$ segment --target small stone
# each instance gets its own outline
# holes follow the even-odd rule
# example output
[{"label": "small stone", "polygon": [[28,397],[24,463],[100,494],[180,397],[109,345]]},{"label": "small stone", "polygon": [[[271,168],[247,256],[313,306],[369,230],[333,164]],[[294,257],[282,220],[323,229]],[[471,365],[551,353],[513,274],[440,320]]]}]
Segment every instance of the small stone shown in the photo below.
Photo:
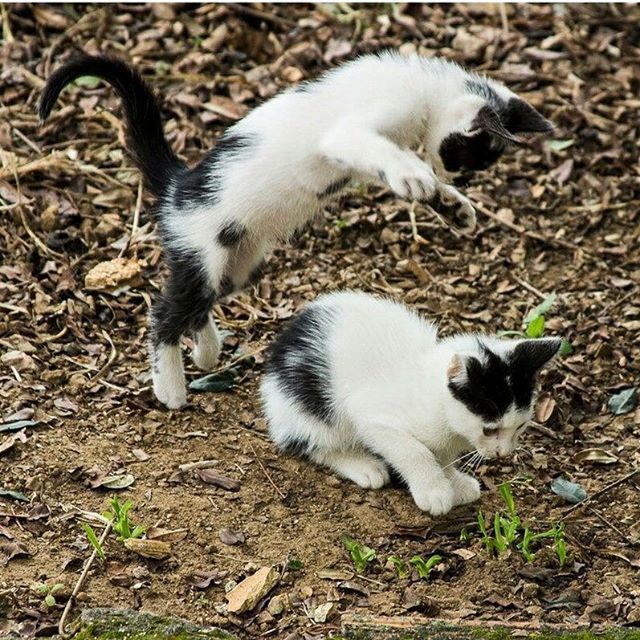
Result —
[{"label": "small stone", "polygon": [[276,585],[279,580],[279,573],[272,567],[264,567],[241,582],[231,591],[227,594],[228,606],[227,608],[230,613],[239,613],[253,609],[262,598]]},{"label": "small stone", "polygon": [[279,594],[271,598],[267,606],[267,609],[271,615],[278,616],[290,607],[289,597],[288,594]]}]

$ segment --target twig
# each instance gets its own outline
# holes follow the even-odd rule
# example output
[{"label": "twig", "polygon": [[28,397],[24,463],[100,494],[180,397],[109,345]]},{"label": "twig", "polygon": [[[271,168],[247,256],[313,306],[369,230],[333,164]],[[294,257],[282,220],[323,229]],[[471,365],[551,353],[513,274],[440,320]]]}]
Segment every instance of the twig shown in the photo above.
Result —
[{"label": "twig", "polygon": [[284,500],[286,496],[282,492],[277,486],[272,479],[266,468],[262,462],[255,449],[252,443],[249,443],[249,445],[256,458],[256,459],[269,482],[280,496]]},{"label": "twig", "polygon": [[495,222],[525,236],[551,246],[557,246],[574,251],[581,251],[588,255],[592,255],[588,250],[575,244],[565,240],[551,237],[547,237],[534,231],[531,231],[521,226],[503,219],[487,209],[483,205],[476,201],[472,205],[484,215]]},{"label": "twig", "polygon": [[506,11],[506,6],[504,2],[500,2],[498,5],[499,9],[502,26],[502,29],[505,35],[509,33],[509,26],[508,19]]},{"label": "twig", "polygon": [[411,227],[412,236],[413,240],[419,244],[428,245],[428,241],[419,234],[417,229],[417,225],[415,211],[416,203],[414,200],[411,204],[408,210]]},{"label": "twig", "polygon": [[280,16],[257,9],[245,4],[239,4],[233,3],[226,6],[237,13],[257,18],[280,25],[287,28],[291,28],[295,26],[295,23],[290,20],[280,17]]},{"label": "twig", "polygon": [[111,349],[107,362],[103,365],[91,379],[93,381],[99,379],[108,369],[115,360],[117,356],[117,350],[112,340],[107,332],[103,328],[102,333],[106,340],[109,342]]},{"label": "twig", "polygon": [[[65,631],[65,625],[66,619],[73,606],[76,597],[79,592],[98,553],[97,549],[94,549],[91,555],[87,561],[81,574],[66,604],[59,622],[58,629],[59,635],[65,638],[70,636]],[[111,520],[105,527],[98,543],[102,546],[102,545],[111,531],[113,523]]]},{"label": "twig", "polygon": [[591,506],[587,506],[587,509],[606,525],[616,532],[627,544],[630,544],[631,542],[625,534],[618,528],[614,524],[610,522],[598,511]]},{"label": "twig", "polygon": [[524,280],[513,274],[510,276],[524,288],[538,297],[543,300],[546,300],[547,296],[542,292]]},{"label": "twig", "polygon": [[182,472],[186,472],[194,469],[207,468],[215,465],[219,463],[219,460],[204,460],[190,463],[186,463],[179,465],[178,469]]},{"label": "twig", "polygon": [[594,499],[602,495],[611,489],[621,484],[630,479],[637,474],[640,473],[640,466],[624,476],[604,487],[604,488],[589,496],[584,500],[574,505],[567,510],[562,517],[561,520],[563,520],[571,513],[575,510],[586,505]]},{"label": "twig", "polygon": [[134,212],[131,232],[125,244],[121,250],[118,257],[122,257],[130,246],[136,234],[139,227],[139,221],[141,208],[142,204],[143,188],[142,180],[139,180],[138,185],[137,197]]}]

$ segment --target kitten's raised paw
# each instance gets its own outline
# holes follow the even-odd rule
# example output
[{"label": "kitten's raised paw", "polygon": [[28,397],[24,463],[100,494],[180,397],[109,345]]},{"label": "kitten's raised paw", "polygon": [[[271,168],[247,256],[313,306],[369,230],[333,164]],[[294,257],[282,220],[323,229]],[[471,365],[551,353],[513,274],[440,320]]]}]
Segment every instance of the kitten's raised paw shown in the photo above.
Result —
[{"label": "kitten's raised paw", "polygon": [[428,512],[434,516],[442,515],[448,513],[453,507],[455,503],[455,494],[453,488],[449,482],[440,482],[435,484],[428,489],[419,491],[411,491],[414,500],[417,506],[422,510]]},{"label": "kitten's raised paw", "polygon": [[471,503],[479,500],[481,494],[480,485],[476,478],[460,472],[456,470],[455,475],[452,481],[455,494],[455,505],[461,505]]},{"label": "kitten's raised paw", "polygon": [[387,183],[394,192],[404,198],[409,198],[417,200],[428,200],[434,196],[437,180],[431,168],[419,159],[410,156],[390,164],[378,173],[382,181]]}]

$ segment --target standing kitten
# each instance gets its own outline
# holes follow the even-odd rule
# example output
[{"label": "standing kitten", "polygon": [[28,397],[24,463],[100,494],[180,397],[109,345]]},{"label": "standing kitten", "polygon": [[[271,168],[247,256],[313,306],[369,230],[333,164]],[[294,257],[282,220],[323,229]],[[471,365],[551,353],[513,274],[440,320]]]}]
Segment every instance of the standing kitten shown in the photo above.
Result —
[{"label": "standing kitten", "polygon": [[[469,200],[445,182],[461,169],[483,169],[495,162],[509,144],[520,142],[514,133],[548,131],[552,126],[536,110],[500,84],[468,72],[448,61],[387,53],[363,57],[270,99],[229,128],[195,168],[189,168],[173,153],[164,134],[160,112],[153,95],[138,73],[122,62],[103,57],[84,56],[61,67],[48,80],[41,97],[39,116],[46,120],[62,88],[82,75],[98,76],[113,85],[123,101],[129,149],[150,190],[158,199],[154,211],[169,268],[169,277],[151,312],[151,358],[154,390],[158,399],[172,409],[187,402],[180,344],[181,335],[192,334],[195,344],[193,358],[197,366],[208,371],[216,365],[221,342],[210,312],[215,300],[240,288],[257,275],[264,256],[278,240],[284,240],[313,217],[353,179],[385,183],[401,197],[430,201],[442,214],[463,220],[471,228],[475,223],[475,212]],[[409,149],[420,145],[425,148],[426,162]]]},{"label": "standing kitten", "polygon": [[388,464],[406,481],[417,507],[434,515],[447,513],[452,507],[478,500],[480,491],[478,480],[457,470],[453,463],[464,453],[476,451],[486,459],[510,455],[533,414],[535,377],[537,373],[560,349],[561,339],[504,340],[479,334],[462,334],[438,341],[436,328],[399,303],[358,292],[341,292],[320,297],[293,320],[272,345],[261,390],[272,439],[285,451],[301,454],[365,488],[379,488],[389,481]]}]

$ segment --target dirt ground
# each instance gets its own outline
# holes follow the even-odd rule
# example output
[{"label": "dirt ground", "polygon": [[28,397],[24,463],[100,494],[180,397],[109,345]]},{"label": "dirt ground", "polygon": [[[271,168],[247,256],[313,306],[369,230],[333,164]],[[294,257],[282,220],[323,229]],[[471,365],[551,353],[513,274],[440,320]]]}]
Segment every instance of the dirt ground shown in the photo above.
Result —
[{"label": "dirt ground", "polygon": [[[33,420],[24,430],[0,432],[0,634],[51,635],[90,547],[79,523],[82,511],[103,512],[115,491],[97,486],[107,475],[131,474],[134,481],[117,496],[134,501],[133,521],[182,532],[167,561],[141,558],[110,538],[105,562],[93,564],[75,609],[92,606],[132,607],[218,625],[243,637],[319,638],[338,630],[344,614],[541,623],[640,625],[640,475],[627,477],[640,466],[640,409],[615,417],[606,406],[612,394],[637,385],[640,371],[640,246],[638,137],[640,122],[640,7],[611,5],[483,5],[205,5],[17,5],[3,7],[0,197],[0,421]],[[136,173],[125,153],[117,99],[111,89],[89,83],[66,90],[47,125],[40,127],[34,110],[43,79],[77,48],[123,56],[142,70],[161,97],[169,138],[182,157],[193,162],[233,120],[274,93],[355,55],[389,46],[447,56],[506,82],[558,125],[552,137],[506,156],[497,167],[477,176],[465,191],[482,207],[474,237],[459,237],[418,206],[415,229],[410,223],[410,204],[381,189],[355,187],[297,240],[275,252],[260,285],[215,307],[215,314],[227,335],[221,366],[235,362],[236,386],[220,393],[191,393],[187,410],[165,411],[151,394],[146,359],[146,310],[162,279],[161,255]],[[474,529],[478,504],[435,520],[419,511],[401,487],[366,492],[302,461],[279,455],[267,437],[257,395],[263,350],[288,317],[321,292],[348,287],[391,294],[439,322],[444,330],[521,330],[523,316],[553,290],[559,298],[547,317],[547,333],[566,337],[575,349],[544,375],[537,418],[515,459],[483,465],[477,472],[484,486],[480,508],[490,516],[502,505],[496,486],[510,480],[521,518],[542,527],[565,518],[569,559],[563,569],[548,551],[527,565],[517,552],[490,558]],[[273,591],[253,611],[234,616],[225,612],[225,589],[263,566],[275,566],[283,577]],[[93,266],[121,255],[137,273],[115,292],[86,287],[85,278]],[[396,577],[387,560],[436,553],[444,558],[428,580]],[[345,533],[370,546],[378,557],[358,577],[340,539]],[[550,490],[551,481],[560,475],[580,484],[592,498],[575,509]],[[205,483],[194,470],[180,471],[180,465],[202,461],[240,486],[236,491]],[[50,608],[33,587],[38,583],[65,585]],[[190,380],[202,376],[188,362]],[[135,211],[140,220],[131,239]]]}]

